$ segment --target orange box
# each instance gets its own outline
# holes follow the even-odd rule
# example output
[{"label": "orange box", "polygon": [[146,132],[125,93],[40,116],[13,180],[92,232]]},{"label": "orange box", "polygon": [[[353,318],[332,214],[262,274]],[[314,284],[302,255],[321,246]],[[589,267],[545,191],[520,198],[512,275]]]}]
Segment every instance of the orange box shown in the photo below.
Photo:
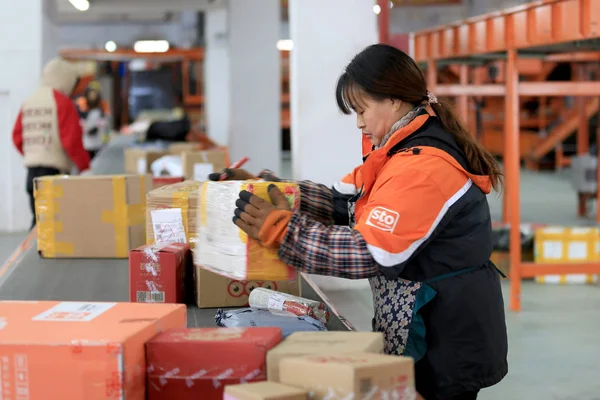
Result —
[{"label": "orange box", "polygon": [[146,395],[145,384],[146,374],[145,343],[164,329],[186,327],[186,309],[185,305],[167,304],[112,303],[35,301],[29,302],[1,301],[0,309],[0,398],[14,400],[60,399],[65,400],[127,399],[144,400]]}]

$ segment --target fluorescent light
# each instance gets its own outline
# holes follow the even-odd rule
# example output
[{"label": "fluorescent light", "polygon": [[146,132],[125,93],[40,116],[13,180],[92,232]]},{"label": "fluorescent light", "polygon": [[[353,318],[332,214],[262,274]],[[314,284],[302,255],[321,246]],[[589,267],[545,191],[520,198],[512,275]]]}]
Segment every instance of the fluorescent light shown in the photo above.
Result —
[{"label": "fluorescent light", "polygon": [[288,39],[284,40],[279,40],[277,43],[277,49],[281,51],[291,51],[293,48],[293,41]]},{"label": "fluorescent light", "polygon": [[86,11],[89,9],[90,5],[88,0],[69,0],[69,1],[74,8],[80,11]]},{"label": "fluorescent light", "polygon": [[113,41],[108,41],[107,43],[106,41],[105,47],[106,51],[111,52],[111,53],[117,50],[117,44]]},{"label": "fluorescent light", "polygon": [[165,40],[143,40],[135,42],[134,47],[135,52],[140,53],[163,53],[168,51],[170,47],[169,42]]},{"label": "fluorescent light", "polygon": [[373,6],[373,12],[378,15],[379,15],[381,11],[381,7],[377,4]]},{"label": "fluorescent light", "polygon": [[394,5],[393,1],[390,1],[390,8],[393,8],[394,6]]}]

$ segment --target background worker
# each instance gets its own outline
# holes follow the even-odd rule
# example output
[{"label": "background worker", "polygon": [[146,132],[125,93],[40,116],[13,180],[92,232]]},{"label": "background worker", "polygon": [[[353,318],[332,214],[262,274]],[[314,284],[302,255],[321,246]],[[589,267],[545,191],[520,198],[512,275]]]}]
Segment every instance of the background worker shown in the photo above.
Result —
[{"label": "background worker", "polygon": [[[245,191],[240,192],[233,219],[237,226],[265,246],[277,248],[282,261],[302,272],[353,279],[369,279],[374,298],[373,329],[385,335],[385,353],[410,356],[415,359],[416,390],[427,400],[445,399],[463,400],[476,399],[480,390],[498,383],[507,373],[507,336],[499,273],[489,259],[492,251],[491,220],[486,194],[501,185],[501,172],[496,161],[461,125],[450,109],[429,92],[422,72],[410,57],[398,49],[383,44],[367,47],[353,59],[339,79],[336,93],[339,107],[345,114],[356,113],[358,127],[373,145],[363,164],[333,189],[307,181],[300,182],[301,202],[299,209],[293,212],[282,194],[274,185],[269,189],[273,204]],[[246,179],[252,176],[241,169],[227,172],[231,179]],[[277,180],[268,174],[260,174],[264,180]]]},{"label": "background worker", "polygon": [[93,80],[88,86],[85,91],[84,95],[76,99],[76,103],[79,113],[83,130],[83,145],[92,160],[103,146],[106,138],[109,125],[110,110],[107,102],[102,99],[99,83]]},{"label": "background worker", "polygon": [[44,67],[39,88],[24,102],[13,129],[13,141],[16,148],[24,157],[24,164],[28,170],[26,184],[26,189],[30,199],[30,205],[33,215],[32,228],[36,224],[33,190],[33,182],[35,178],[48,175],[69,174],[74,164],[80,172],[86,171],[90,164],[90,158],[83,146],[82,139],[82,132],[76,107],[71,98],[71,94],[77,83],[78,75],[76,67],[72,64],[60,58],[52,60]]}]

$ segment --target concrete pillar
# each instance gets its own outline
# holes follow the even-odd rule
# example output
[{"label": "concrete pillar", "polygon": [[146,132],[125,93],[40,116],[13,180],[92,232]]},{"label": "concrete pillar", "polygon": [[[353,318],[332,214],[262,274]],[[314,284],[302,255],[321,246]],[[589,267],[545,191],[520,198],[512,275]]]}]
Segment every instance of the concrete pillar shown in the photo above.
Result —
[{"label": "concrete pillar", "polygon": [[292,160],[293,175],[295,179],[308,179],[329,185],[340,179],[361,163],[361,133],[356,125],[356,116],[345,116],[338,110],[335,98],[335,87],[338,79],[344,68],[358,52],[367,46],[377,42],[377,29],[376,16],[372,11],[374,2],[370,0],[330,0],[326,2],[315,0],[290,0],[290,35],[294,45],[291,55],[291,114]]},{"label": "concrete pillar", "polygon": [[28,200],[25,191],[25,182],[26,172],[22,162],[22,158],[14,148],[11,135],[13,126],[23,101],[35,90],[38,85],[43,64],[47,60],[55,56],[59,45],[53,17],[55,11],[54,4],[44,4],[47,0],[21,0],[17,2],[5,2],[0,13],[0,36],[6,40],[0,40],[0,57],[3,61],[0,67],[0,131],[4,137],[0,152],[0,193],[0,232],[24,231],[29,228],[31,217]]},{"label": "concrete pillar", "polygon": [[218,9],[205,12],[205,39],[204,88],[207,132],[210,137],[218,143],[224,145],[229,145],[230,119],[230,78],[228,33],[227,29],[228,23],[228,9]]},{"label": "concrete pillar", "polygon": [[230,150],[233,161],[247,155],[251,160],[244,168],[255,172],[266,167],[279,173],[281,161],[281,83],[280,56],[276,46],[280,33],[280,0],[230,0],[229,7],[228,30],[229,28],[230,79]]}]

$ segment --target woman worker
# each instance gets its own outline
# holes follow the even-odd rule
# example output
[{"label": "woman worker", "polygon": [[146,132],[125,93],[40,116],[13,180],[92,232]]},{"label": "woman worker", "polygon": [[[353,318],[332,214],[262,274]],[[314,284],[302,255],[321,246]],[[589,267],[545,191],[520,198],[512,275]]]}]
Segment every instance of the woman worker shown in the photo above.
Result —
[{"label": "woman worker", "polygon": [[[374,330],[385,333],[385,353],[414,357],[417,391],[426,399],[476,399],[480,389],[497,384],[507,373],[507,336],[499,273],[489,259],[492,250],[491,221],[486,195],[501,185],[501,172],[495,159],[469,135],[449,108],[428,91],[422,72],[412,59],[400,50],[384,45],[373,45],[358,54],[347,67],[337,83],[337,104],[345,114],[356,113],[358,129],[372,142],[372,150],[364,158],[363,164],[332,189],[311,182],[301,181],[301,206],[293,212],[281,192],[273,186],[270,190],[273,205],[243,190],[236,204],[234,224],[265,246],[276,246],[281,260],[302,272],[354,279],[368,278],[373,292],[375,309]],[[228,170],[229,179],[247,179],[253,176],[242,170]],[[275,179],[267,173],[260,176],[266,180]]]}]

